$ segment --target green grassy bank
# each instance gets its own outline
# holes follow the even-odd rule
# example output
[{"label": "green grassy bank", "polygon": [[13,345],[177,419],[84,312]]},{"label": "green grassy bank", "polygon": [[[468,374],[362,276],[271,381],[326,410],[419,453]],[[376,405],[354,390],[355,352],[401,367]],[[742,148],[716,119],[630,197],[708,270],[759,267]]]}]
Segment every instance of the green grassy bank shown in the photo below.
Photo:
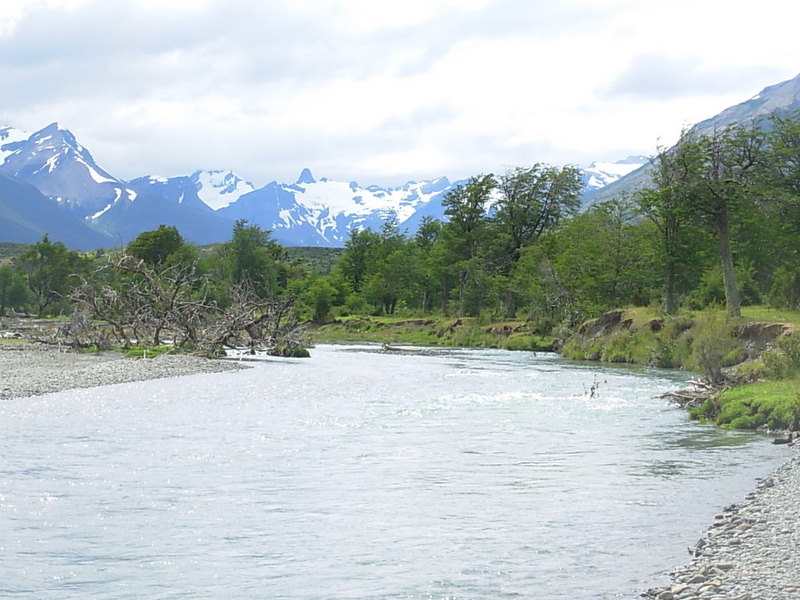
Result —
[{"label": "green grassy bank", "polygon": [[343,342],[366,341],[390,344],[407,344],[425,346],[448,346],[502,348],[512,350],[548,351],[553,349],[555,340],[552,336],[541,336],[525,323],[514,321],[482,324],[476,319],[467,317],[457,318],[438,317],[418,318],[363,316],[352,316],[339,319],[314,328],[310,333],[311,340],[319,342]]}]

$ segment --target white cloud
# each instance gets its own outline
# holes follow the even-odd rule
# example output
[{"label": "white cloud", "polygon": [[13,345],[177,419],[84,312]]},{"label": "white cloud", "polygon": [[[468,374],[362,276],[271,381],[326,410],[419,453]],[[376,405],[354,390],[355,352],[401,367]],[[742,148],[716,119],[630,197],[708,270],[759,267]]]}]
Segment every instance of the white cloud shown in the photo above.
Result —
[{"label": "white cloud", "polygon": [[399,178],[459,177],[537,162],[585,164],[593,160],[613,160],[634,153],[651,153],[659,141],[671,143],[684,125],[704,119],[774,83],[797,75],[794,26],[799,9],[778,0],[763,0],[758,4],[720,1],[656,3],[627,0],[573,0],[555,3],[543,0],[414,0],[378,2],[363,0],[275,0],[255,3],[248,0],[14,0],[0,5],[0,122],[33,131],[55,120],[70,128],[108,171],[124,179],[146,174],[181,175],[199,168],[231,168],[257,183],[293,180],[305,165],[318,176],[401,185]]}]

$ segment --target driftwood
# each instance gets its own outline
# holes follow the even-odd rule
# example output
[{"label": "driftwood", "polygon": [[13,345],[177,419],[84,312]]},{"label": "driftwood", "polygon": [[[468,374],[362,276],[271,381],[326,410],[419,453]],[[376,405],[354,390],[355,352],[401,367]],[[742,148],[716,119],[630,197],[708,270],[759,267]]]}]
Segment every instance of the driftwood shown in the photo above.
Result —
[{"label": "driftwood", "polygon": [[290,293],[281,298],[260,297],[247,280],[233,286],[230,305],[223,307],[210,298],[208,277],[199,275],[194,264],[180,264],[159,268],[124,253],[102,269],[114,269],[119,280],[115,286],[107,284],[96,285],[85,279],[73,290],[72,299],[76,306],[76,315],[68,328],[58,332],[73,346],[95,345],[101,347],[140,345],[159,345],[168,338],[175,347],[189,348],[217,356],[226,348],[246,347],[253,353],[291,355],[304,346],[304,325],[294,319],[295,296]]},{"label": "driftwood", "polygon": [[658,397],[665,398],[683,408],[687,408],[701,406],[707,399],[711,398],[724,390],[726,388],[714,385],[706,381],[698,380],[691,380],[690,383],[695,387],[688,389],[682,389],[664,393]]}]

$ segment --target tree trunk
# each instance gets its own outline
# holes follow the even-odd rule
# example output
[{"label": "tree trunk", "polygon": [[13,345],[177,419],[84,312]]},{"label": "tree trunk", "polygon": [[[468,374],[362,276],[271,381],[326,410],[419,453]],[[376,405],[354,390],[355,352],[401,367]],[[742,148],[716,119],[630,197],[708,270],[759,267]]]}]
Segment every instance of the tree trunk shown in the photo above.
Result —
[{"label": "tree trunk", "polygon": [[666,261],[665,270],[665,311],[667,315],[674,315],[677,311],[677,303],[675,295],[675,262],[672,258],[668,257]]},{"label": "tree trunk", "polygon": [[730,235],[727,209],[723,208],[716,216],[716,223],[719,242],[720,254],[724,286],[725,290],[727,311],[729,316],[736,318],[741,316],[739,289],[736,280],[732,253],[730,241]]},{"label": "tree trunk", "polygon": [[467,280],[468,272],[465,270],[461,270],[459,273],[459,309],[458,316],[462,317],[466,316],[466,296]]},{"label": "tree trunk", "polygon": [[511,319],[515,318],[516,314],[516,298],[514,293],[512,289],[508,288],[506,291],[506,295],[504,303],[505,307],[505,315],[506,319]]}]

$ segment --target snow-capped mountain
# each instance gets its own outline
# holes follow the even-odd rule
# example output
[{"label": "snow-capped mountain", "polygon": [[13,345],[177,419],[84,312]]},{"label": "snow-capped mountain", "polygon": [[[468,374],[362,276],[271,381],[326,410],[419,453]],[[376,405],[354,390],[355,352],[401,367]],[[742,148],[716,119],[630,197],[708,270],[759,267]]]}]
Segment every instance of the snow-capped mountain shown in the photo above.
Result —
[{"label": "snow-capped mountain", "polygon": [[184,237],[193,243],[204,244],[225,241],[230,238],[233,223],[216,213],[199,198],[195,182],[189,177],[178,177],[168,178],[148,176],[131,180],[127,185],[131,193],[129,199],[117,202],[101,213],[90,217],[92,226],[124,241],[131,240],[143,231],[157,229],[160,224],[176,226]]},{"label": "snow-capped mountain", "polygon": [[189,177],[195,186],[200,199],[213,210],[218,210],[227,206],[236,201],[243,195],[255,190],[255,185],[243,179],[231,171],[212,170],[210,171],[196,171]]},{"label": "snow-capped mountain", "polygon": [[90,217],[110,208],[112,204],[130,196],[131,192],[122,181],[112,176],[96,164],[89,151],[79,144],[71,132],[53,123],[27,138],[1,144],[5,156],[4,161],[0,167],[0,172],[23,180],[33,185],[43,194],[55,200],[63,206],[69,208],[80,217]]},{"label": "snow-capped mountain", "polygon": [[612,163],[608,162],[593,162],[588,167],[581,169],[583,177],[584,191],[589,192],[600,189],[616,181],[649,162],[648,157],[638,155],[636,156],[630,156],[624,159]]},{"label": "snow-capped mountain", "polygon": [[271,231],[277,240],[288,245],[342,246],[354,228],[366,228],[379,229],[388,218],[396,218],[402,230],[413,224],[415,215],[423,208],[439,207],[433,211],[441,216],[441,199],[454,186],[444,177],[430,181],[410,182],[398,188],[364,187],[355,182],[332,181],[324,177],[317,182],[309,169],[304,169],[294,184],[281,184],[274,181],[263,187],[243,195],[237,200],[220,209],[219,213],[233,220],[244,219]]}]

